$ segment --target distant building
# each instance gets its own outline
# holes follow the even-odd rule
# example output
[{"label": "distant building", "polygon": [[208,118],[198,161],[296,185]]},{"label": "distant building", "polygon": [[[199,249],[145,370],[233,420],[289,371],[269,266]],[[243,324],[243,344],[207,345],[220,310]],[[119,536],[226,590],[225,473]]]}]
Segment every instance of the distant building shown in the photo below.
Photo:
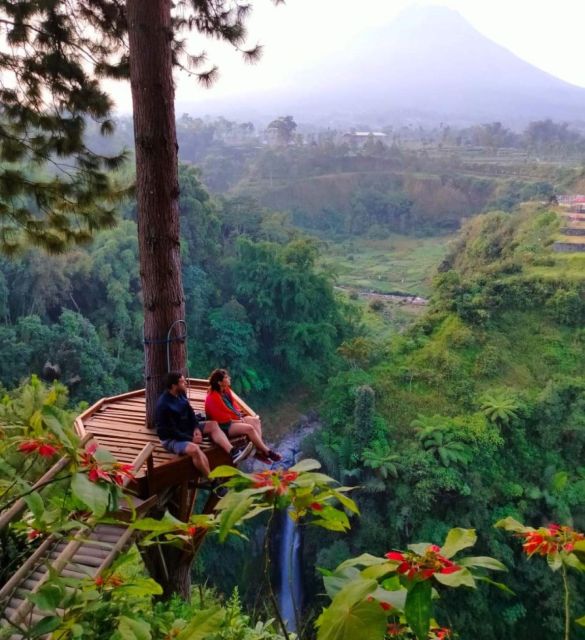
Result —
[{"label": "distant building", "polygon": [[570,212],[581,213],[585,213],[585,195],[558,195],[557,198],[557,202],[561,207],[568,208]]},{"label": "distant building", "polygon": [[374,132],[352,131],[353,132],[348,132],[343,135],[343,140],[353,146],[360,147],[364,146],[369,141],[378,141],[385,142],[388,137],[386,133],[380,132]]}]

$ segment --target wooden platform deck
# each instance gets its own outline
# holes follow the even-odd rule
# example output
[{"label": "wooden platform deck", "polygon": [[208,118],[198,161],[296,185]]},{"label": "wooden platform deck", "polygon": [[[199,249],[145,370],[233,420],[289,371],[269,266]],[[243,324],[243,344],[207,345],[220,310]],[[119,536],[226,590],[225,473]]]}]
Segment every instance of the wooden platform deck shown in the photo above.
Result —
[{"label": "wooden platform deck", "polygon": [[[89,408],[75,420],[75,430],[81,438],[90,435],[102,446],[112,453],[120,463],[133,464],[148,445],[152,445],[152,456],[147,458],[136,474],[137,482],[128,486],[144,499],[167,486],[180,484],[182,480],[195,478],[196,474],[190,459],[185,457],[180,458],[168,452],[162,447],[155,431],[146,427],[145,391],[142,389],[120,395],[102,399]],[[204,414],[204,404],[208,386],[207,380],[190,378],[189,382],[188,395],[191,404],[196,412]],[[209,459],[212,468],[220,464],[230,464],[230,457],[207,440],[202,445]],[[234,394],[245,415],[255,415],[255,413],[241,398]]]},{"label": "wooden platform deck", "polygon": [[[98,525],[86,534],[73,535],[65,540],[51,535],[29,556],[0,590],[0,610],[6,620],[0,620],[0,634],[13,640],[21,640],[24,636],[9,625],[8,620],[27,629],[43,618],[44,614],[27,596],[39,589],[52,572],[70,577],[94,579],[108,569],[119,553],[131,543],[137,532],[125,524],[130,517],[141,517],[157,506],[162,495],[172,496],[162,505],[184,522],[191,516],[201,481],[189,457],[170,454],[162,448],[155,431],[147,428],[145,420],[145,391],[140,390],[100,400],[76,419],[75,428],[83,444],[92,441],[109,450],[119,462],[132,465],[135,480],[125,479],[123,489],[130,494],[132,506],[122,506],[120,511],[113,514],[119,524]],[[190,379],[188,397],[196,412],[204,413],[204,402],[207,391],[207,380]],[[222,464],[232,464],[229,456],[209,441],[202,444],[212,468]],[[25,502],[20,500],[0,515],[0,528],[5,527],[26,508]],[[219,497],[210,491],[202,512],[209,513],[214,509]],[[48,472],[54,475],[67,464],[67,458],[63,458]],[[252,409],[236,395],[241,407],[246,415],[255,415]],[[204,535],[197,534],[188,551],[193,553],[193,544],[201,545]],[[245,441],[239,437],[234,444]],[[175,490],[169,494],[166,489]]]}]

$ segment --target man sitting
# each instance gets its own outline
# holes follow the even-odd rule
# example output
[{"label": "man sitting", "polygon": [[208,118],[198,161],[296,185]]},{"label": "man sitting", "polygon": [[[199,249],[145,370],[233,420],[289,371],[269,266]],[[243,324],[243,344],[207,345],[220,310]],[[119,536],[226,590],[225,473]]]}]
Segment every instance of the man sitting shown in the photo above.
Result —
[{"label": "man sitting", "polygon": [[170,452],[180,455],[186,455],[190,456],[195,467],[206,478],[210,472],[208,459],[199,446],[202,442],[203,434],[211,436],[212,441],[229,454],[234,465],[245,457],[252,449],[251,443],[245,448],[235,448],[220,428],[216,421],[199,421],[187,397],[187,383],[185,377],[177,372],[172,372],[167,375],[165,384],[166,390],[162,393],[157,402],[155,417],[155,426],[163,447]]}]

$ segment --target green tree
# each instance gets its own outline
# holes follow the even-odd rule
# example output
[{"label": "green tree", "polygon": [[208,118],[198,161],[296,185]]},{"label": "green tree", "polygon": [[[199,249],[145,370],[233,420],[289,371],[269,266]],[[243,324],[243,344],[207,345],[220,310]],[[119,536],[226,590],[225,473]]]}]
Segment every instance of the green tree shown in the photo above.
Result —
[{"label": "green tree", "polygon": [[268,133],[274,136],[275,141],[279,144],[284,146],[288,145],[292,141],[294,132],[297,127],[297,125],[292,116],[282,116],[272,121],[267,128]]},{"label": "green tree", "polygon": [[481,410],[488,419],[496,424],[507,425],[518,418],[519,402],[509,394],[502,392],[486,393],[481,400]]},{"label": "green tree", "polygon": [[210,324],[210,334],[207,344],[210,359],[214,368],[219,367],[228,368],[232,374],[238,386],[246,392],[253,390],[261,389],[263,385],[257,369],[257,345],[253,328],[248,318],[245,308],[233,298],[221,307],[212,311],[209,316]]},{"label": "green tree", "polygon": [[362,451],[367,447],[371,445],[375,436],[374,420],[375,416],[375,394],[373,389],[367,385],[356,388],[356,395],[354,413],[354,422],[353,426],[355,439],[358,450]]}]

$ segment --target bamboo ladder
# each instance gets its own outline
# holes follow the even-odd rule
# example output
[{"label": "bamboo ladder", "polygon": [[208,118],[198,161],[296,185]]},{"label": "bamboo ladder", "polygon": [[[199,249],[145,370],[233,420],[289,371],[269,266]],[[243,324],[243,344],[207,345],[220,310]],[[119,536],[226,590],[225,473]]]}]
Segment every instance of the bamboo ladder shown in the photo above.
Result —
[{"label": "bamboo ladder", "polygon": [[[122,523],[113,525],[98,524],[93,530],[79,530],[73,533],[72,539],[64,539],[51,534],[25,561],[0,590],[0,607],[3,612],[4,621],[3,626],[13,626],[15,633],[11,636],[11,640],[16,640],[23,637],[19,629],[31,627],[45,616],[27,596],[37,592],[48,579],[52,572],[66,577],[95,579],[108,569],[116,558],[131,542],[134,532],[131,526]],[[156,500],[156,495],[144,500],[128,495],[128,505],[117,515],[121,520],[133,510],[138,517],[145,514]],[[33,485],[33,490],[40,489],[57,476],[65,468],[71,459],[63,457]],[[23,499],[19,499],[11,507],[0,514],[0,530],[21,514],[27,505]],[[133,472],[139,470],[152,455],[153,445],[148,443],[136,458],[133,467]],[[93,437],[89,435],[82,440],[82,445],[86,444]],[[122,487],[127,487],[127,479]]]}]

